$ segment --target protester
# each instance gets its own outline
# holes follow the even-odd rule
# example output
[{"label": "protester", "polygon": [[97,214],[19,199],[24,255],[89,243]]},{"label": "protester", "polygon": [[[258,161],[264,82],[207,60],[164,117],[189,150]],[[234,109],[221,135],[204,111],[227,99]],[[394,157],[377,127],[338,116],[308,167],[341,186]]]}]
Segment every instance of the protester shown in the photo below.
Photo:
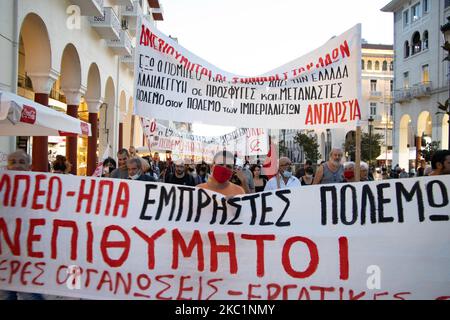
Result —
[{"label": "protester", "polygon": [[64,156],[58,155],[57,155],[55,160],[52,163],[52,173],[61,174],[67,174],[68,167],[66,158]]},{"label": "protester", "polygon": [[374,181],[374,178],[369,175],[369,167],[367,163],[365,162],[361,162],[360,165],[360,181],[365,182],[370,181]]},{"label": "protester", "polygon": [[433,170],[431,166],[428,165],[428,167],[427,165],[424,171],[424,176],[430,176],[430,174],[431,174]]},{"label": "protester", "polygon": [[398,178],[403,179],[408,178],[410,177],[409,173],[407,173],[405,169],[399,167],[397,170],[398,174]]},{"label": "protester", "polygon": [[255,190],[256,193],[264,191],[264,189],[267,183],[267,178],[263,175],[262,174],[262,167],[259,165],[253,165],[250,169],[252,173],[254,182]]},{"label": "protester", "polygon": [[[7,157],[7,165],[6,170],[22,171],[31,171],[31,157],[26,152],[20,149],[10,154]],[[44,300],[43,295],[39,294],[23,292],[8,291],[4,290],[0,290],[0,300]]]},{"label": "protester", "polygon": [[7,157],[7,170],[22,171],[31,171],[31,158],[26,152],[21,149],[9,154]]},{"label": "protester", "polygon": [[235,156],[235,163],[232,178],[231,176],[230,182],[242,187],[247,194],[256,192],[254,190],[254,184],[252,175],[251,171],[243,167],[243,163],[241,159],[240,159]]},{"label": "protester", "polygon": [[306,172],[306,170],[310,167],[312,167],[312,162],[311,160],[307,160],[304,165],[303,168],[298,169],[296,172],[295,176],[299,179],[304,176],[305,176]]},{"label": "protester", "polygon": [[128,175],[128,179],[142,181],[156,181],[156,180],[153,176],[147,175],[144,172],[142,166],[142,159],[138,157],[134,157],[129,159],[128,159],[126,163],[127,165]]},{"label": "protester", "polygon": [[234,158],[233,154],[227,151],[220,151],[215,155],[213,159],[212,174],[206,183],[201,184],[197,186],[197,187],[209,190],[220,193],[228,197],[237,196],[235,195],[246,194],[243,188],[234,184],[229,181],[233,174],[234,162]]},{"label": "protester", "polygon": [[135,147],[134,146],[130,146],[128,150],[129,152],[129,157],[132,158],[137,156],[137,152]]},{"label": "protester", "polygon": [[273,190],[289,188],[300,187],[301,185],[300,181],[292,174],[292,170],[291,168],[292,164],[290,159],[286,157],[279,158],[278,173],[268,181],[265,187],[264,191],[269,191]]},{"label": "protester", "polygon": [[117,154],[118,162],[118,168],[117,168],[111,172],[111,178],[127,179],[128,177],[128,173],[127,162],[129,158],[129,155],[128,150],[123,148],[119,150]]},{"label": "protester", "polygon": [[321,165],[319,167],[316,173],[313,184],[323,184],[342,183],[344,178],[343,173],[344,175],[344,168],[341,162],[343,155],[343,151],[339,148],[333,148],[329,155],[329,160]]},{"label": "protester", "polygon": [[348,183],[353,183],[358,181],[356,181],[355,172],[355,163],[353,162],[348,162],[344,163],[344,171],[343,176],[344,174],[344,178],[343,182]]},{"label": "protester", "polygon": [[427,165],[425,160],[423,158],[420,162],[420,166],[418,167],[416,176],[419,177],[424,176],[424,172]]},{"label": "protester", "polygon": [[185,161],[181,159],[174,161],[175,167],[174,173],[170,173],[167,177],[165,181],[167,183],[179,185],[191,186],[195,186],[195,182],[193,177],[189,174],[186,173]]},{"label": "protester", "polygon": [[104,177],[110,177],[113,170],[114,171],[116,168],[116,162],[113,158],[109,157],[103,161],[103,171],[101,176]]},{"label": "protester", "polygon": [[305,171],[305,175],[304,175],[300,178],[300,182],[302,186],[312,185],[314,180],[314,171],[312,167],[313,166],[308,166]]},{"label": "protester", "polygon": [[208,179],[208,170],[209,168],[207,164],[205,163],[201,163],[203,164],[198,164],[196,167],[196,176],[194,179],[195,185],[200,185],[198,184],[206,183]]},{"label": "protester", "polygon": [[432,170],[433,170],[430,174],[430,176],[446,175],[450,174],[450,150],[440,150],[436,152],[435,152],[431,160]]},{"label": "protester", "polygon": [[386,167],[383,167],[382,170],[381,179],[384,180],[388,180],[390,177],[388,173],[388,171]]}]

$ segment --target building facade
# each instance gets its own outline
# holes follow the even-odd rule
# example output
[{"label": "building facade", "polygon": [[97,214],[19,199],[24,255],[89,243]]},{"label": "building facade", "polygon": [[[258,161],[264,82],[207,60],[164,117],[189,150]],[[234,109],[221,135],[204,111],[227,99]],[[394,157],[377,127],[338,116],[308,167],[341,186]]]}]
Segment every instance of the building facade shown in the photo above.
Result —
[{"label": "building facade", "polygon": [[392,154],[393,138],[392,134],[393,130],[393,101],[392,97],[394,76],[394,54],[392,45],[372,44],[362,43],[362,59],[361,63],[362,73],[362,105],[367,109],[368,121],[364,128],[365,133],[371,131],[372,135],[379,134],[382,138],[379,142],[381,146],[381,154],[377,155],[378,163],[382,165],[390,165],[392,158]]},{"label": "building facade", "polygon": [[73,173],[90,175],[95,168],[97,159],[108,151],[113,157],[120,147],[143,146],[144,140],[139,119],[132,115],[133,107],[134,50],[137,26],[137,19],[139,15],[155,23],[163,18],[159,0],[43,0],[39,1],[27,0],[8,0],[0,2],[0,57],[2,66],[0,76],[0,90],[13,92],[30,99],[91,123],[93,136],[88,138],[36,137],[0,137],[0,166],[5,165],[6,154],[20,147],[31,153],[33,158],[33,167],[39,171],[47,171],[47,161],[56,153],[66,155],[75,168]]},{"label": "building facade", "polygon": [[385,12],[392,12],[394,16],[394,49],[395,53],[394,66],[394,138],[393,163],[408,170],[416,166],[420,156],[420,149],[427,143],[434,141],[440,142],[440,148],[448,149],[448,117],[437,113],[438,102],[444,103],[449,97],[448,90],[448,62],[443,62],[444,52],[441,47],[445,41],[440,29],[441,25],[445,24],[450,13],[450,1],[446,0],[395,0],[390,2],[381,10]]}]

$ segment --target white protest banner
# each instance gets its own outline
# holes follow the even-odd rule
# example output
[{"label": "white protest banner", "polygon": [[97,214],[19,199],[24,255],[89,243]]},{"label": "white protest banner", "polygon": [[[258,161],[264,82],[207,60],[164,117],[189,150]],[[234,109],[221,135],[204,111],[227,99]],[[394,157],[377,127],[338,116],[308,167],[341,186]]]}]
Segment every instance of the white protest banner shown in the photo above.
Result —
[{"label": "white protest banner", "polygon": [[253,194],[227,199],[220,195],[196,188],[166,184],[37,173],[2,171],[0,177],[0,289],[51,294],[92,299],[337,299],[450,299],[449,176],[349,184],[315,186]]},{"label": "white protest banner", "polygon": [[169,128],[155,121],[154,119],[150,120],[145,118],[141,118],[141,124],[149,146],[151,150],[158,151],[171,151],[175,154],[190,156],[196,156],[211,160],[211,162],[216,153],[222,150],[226,150],[235,153],[240,157],[259,155],[266,155],[268,152],[268,129],[237,129],[230,133],[220,136],[199,136]]},{"label": "white protest banner", "polygon": [[216,125],[232,126],[242,128],[302,129],[331,128],[355,128],[357,120],[365,118],[365,108],[360,108],[361,96],[361,25],[357,25],[340,36],[332,38],[320,48],[279,68],[257,77],[243,77],[230,74],[218,69],[185,49],[177,43],[157,30],[155,26],[142,19],[137,36],[135,74],[135,114],[145,117],[185,122],[200,122]]}]

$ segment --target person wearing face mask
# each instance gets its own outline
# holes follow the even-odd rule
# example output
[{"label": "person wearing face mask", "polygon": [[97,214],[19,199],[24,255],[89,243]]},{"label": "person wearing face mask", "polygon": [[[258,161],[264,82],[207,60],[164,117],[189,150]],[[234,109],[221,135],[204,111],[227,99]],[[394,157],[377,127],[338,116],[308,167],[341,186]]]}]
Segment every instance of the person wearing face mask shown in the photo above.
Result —
[{"label": "person wearing face mask", "polygon": [[343,155],[342,149],[338,148],[333,148],[330,153],[329,160],[321,165],[318,169],[315,176],[313,184],[323,184],[342,183],[344,179],[343,172],[344,174],[344,168],[341,162]]},{"label": "person wearing face mask", "polygon": [[312,167],[307,167],[305,170],[305,175],[301,176],[300,181],[302,186],[311,185],[313,184],[314,176],[314,171]]},{"label": "person wearing face mask", "polygon": [[142,162],[140,158],[135,157],[127,160],[128,178],[128,179],[140,181],[151,181],[153,182],[157,180],[153,177],[154,176],[147,175],[143,172],[142,167]]},{"label": "person wearing face mask", "polygon": [[246,194],[243,188],[230,182],[230,180],[233,174],[234,160],[234,155],[227,151],[220,151],[214,156],[213,161],[212,174],[206,183],[199,184],[197,187],[216,192],[220,193],[228,197],[231,197],[242,194]]},{"label": "person wearing face mask", "polygon": [[268,191],[289,188],[300,187],[301,185],[300,181],[292,174],[292,170],[291,168],[292,164],[290,159],[286,157],[279,158],[279,169],[276,175],[269,180],[266,185],[264,191]]},{"label": "person wearing face mask", "polygon": [[350,183],[357,182],[355,178],[355,163],[353,162],[347,162],[345,163],[344,164],[344,171],[343,176],[344,174],[344,178],[343,182],[348,183]]}]

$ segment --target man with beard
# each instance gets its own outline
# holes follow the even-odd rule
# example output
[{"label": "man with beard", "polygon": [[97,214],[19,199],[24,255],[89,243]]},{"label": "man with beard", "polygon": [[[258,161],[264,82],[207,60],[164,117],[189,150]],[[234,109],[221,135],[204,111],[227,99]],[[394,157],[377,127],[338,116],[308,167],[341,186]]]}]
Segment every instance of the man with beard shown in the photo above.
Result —
[{"label": "man with beard", "polygon": [[343,151],[339,148],[333,148],[330,153],[329,160],[320,166],[317,171],[313,184],[325,184],[342,183],[344,179],[344,168],[341,162],[343,155]]},{"label": "man with beard", "polygon": [[195,186],[194,178],[189,174],[186,173],[185,163],[182,159],[178,159],[180,160],[175,161],[175,169],[173,173],[168,175],[168,176],[165,182],[167,183],[179,185],[191,186]]}]

